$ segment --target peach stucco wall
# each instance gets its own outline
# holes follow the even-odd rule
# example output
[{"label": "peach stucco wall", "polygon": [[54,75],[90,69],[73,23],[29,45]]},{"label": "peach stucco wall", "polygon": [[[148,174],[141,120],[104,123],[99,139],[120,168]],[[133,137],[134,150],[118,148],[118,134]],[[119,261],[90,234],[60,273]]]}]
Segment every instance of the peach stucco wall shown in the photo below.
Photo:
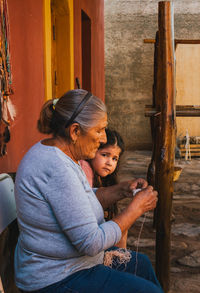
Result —
[{"label": "peach stucco wall", "polygon": [[[36,127],[37,121],[41,107],[45,100],[45,90],[44,63],[45,45],[44,34],[45,24],[44,20],[45,2],[41,0],[8,0],[10,31],[10,45],[14,95],[10,96],[12,101],[16,107],[17,112],[17,116],[15,120],[11,125],[11,140],[7,145],[7,155],[0,159],[0,173],[7,172],[16,172],[18,166],[20,161],[29,148],[36,142],[42,138]],[[104,11],[104,0],[74,0],[74,77],[81,77],[82,72],[81,57],[81,9],[83,9],[91,19],[92,24],[91,41],[91,87],[92,93],[104,100]]]},{"label": "peach stucco wall", "polygon": [[17,116],[11,127],[11,140],[7,145],[7,154],[4,158],[0,158],[0,173],[5,172],[15,172],[21,159],[26,152],[35,142],[39,140],[41,136],[37,130],[36,125],[40,109],[44,101],[44,77],[43,42],[43,1],[39,0],[8,0],[8,4],[10,28],[10,39],[11,61],[12,70],[14,95],[11,96],[12,101],[16,107],[17,112]]}]

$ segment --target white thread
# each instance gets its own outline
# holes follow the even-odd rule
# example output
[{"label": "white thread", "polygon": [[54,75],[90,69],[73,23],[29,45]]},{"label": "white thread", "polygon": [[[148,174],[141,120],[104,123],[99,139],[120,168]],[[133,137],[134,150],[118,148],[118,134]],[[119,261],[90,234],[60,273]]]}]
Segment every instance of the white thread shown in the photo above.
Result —
[{"label": "white thread", "polygon": [[[141,236],[141,235],[143,228],[146,218],[147,213],[145,213],[144,216],[140,229],[138,237],[136,244],[136,256],[135,254],[136,259],[135,270],[135,276],[137,272],[138,260],[138,256],[139,244]],[[133,197],[139,192],[143,189],[139,188],[137,189],[135,189],[131,192],[133,192]]]},{"label": "white thread", "polygon": [[133,196],[134,196],[143,189],[139,188],[137,189],[135,189],[131,192],[133,192]]},{"label": "white thread", "polygon": [[[113,263],[115,266],[117,262],[119,265],[124,264],[126,267],[126,264],[130,261],[131,255],[131,254],[128,249],[123,249],[119,248],[119,249],[105,252],[104,257],[104,265],[107,266],[112,267]],[[135,265],[135,274],[134,272],[135,276],[137,272],[138,260],[138,256],[139,244],[141,235],[148,212],[147,211],[144,215],[144,216],[140,229],[137,241],[136,247],[136,251],[135,258],[136,258]],[[117,257],[117,261],[116,263],[114,260],[114,257]]]},{"label": "white thread", "polygon": [[148,213],[148,212],[144,214],[144,216],[140,229],[137,241],[136,248],[136,257],[135,255],[136,259],[135,270],[135,276],[137,272],[138,260],[138,256],[139,244],[141,235],[143,228],[146,218],[146,217]]},{"label": "white thread", "polygon": [[119,266],[122,264],[124,264],[126,268],[126,264],[130,261],[131,257],[131,254],[129,250],[128,249],[124,249],[120,248],[116,250],[114,250],[106,251],[104,255],[104,265],[112,268],[112,265]]}]

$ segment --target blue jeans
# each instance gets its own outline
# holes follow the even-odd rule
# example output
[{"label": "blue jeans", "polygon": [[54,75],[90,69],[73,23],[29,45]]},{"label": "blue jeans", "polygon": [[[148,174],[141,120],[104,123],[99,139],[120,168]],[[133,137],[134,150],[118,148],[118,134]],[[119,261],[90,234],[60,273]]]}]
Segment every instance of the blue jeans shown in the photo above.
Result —
[{"label": "blue jeans", "polygon": [[[36,293],[163,293],[163,292],[157,279],[151,264],[147,256],[142,254],[138,253],[137,260],[137,271],[135,276],[136,255],[135,252],[132,252],[132,257],[129,263],[120,265],[116,265],[111,268],[101,264],[93,267],[89,269],[82,270],[73,274],[66,278],[54,284],[39,290],[33,291]],[[111,249],[117,249],[116,247]]]}]

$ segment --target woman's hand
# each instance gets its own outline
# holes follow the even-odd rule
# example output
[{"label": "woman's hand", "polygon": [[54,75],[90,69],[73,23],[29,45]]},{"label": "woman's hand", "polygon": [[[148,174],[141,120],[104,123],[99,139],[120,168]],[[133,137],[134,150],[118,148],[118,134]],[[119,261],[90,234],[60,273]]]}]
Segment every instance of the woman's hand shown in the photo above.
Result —
[{"label": "woman's hand", "polygon": [[122,198],[123,197],[133,197],[133,190],[138,189],[143,189],[147,187],[148,185],[148,184],[146,180],[142,178],[137,178],[139,179],[135,179],[128,181],[122,182],[118,184],[121,189]]},{"label": "woman's hand", "polygon": [[136,219],[146,212],[155,208],[156,207],[157,199],[157,191],[153,190],[153,186],[148,186],[136,194],[133,198],[133,199],[125,209],[119,214],[115,217],[113,219],[119,226],[122,232],[123,233],[132,226]]},{"label": "woman's hand", "polygon": [[148,187],[143,189],[139,192],[137,193],[133,199],[131,204],[135,206],[133,207],[138,209],[138,211],[141,211],[141,215],[146,212],[155,208],[157,203],[158,198],[157,197],[158,193],[154,190],[152,186],[148,186]]},{"label": "woman's hand", "polygon": [[135,179],[119,183],[115,185],[107,187],[101,187],[96,191],[96,195],[102,206],[104,210],[114,203],[126,197],[132,198],[133,196],[133,190],[137,188],[145,188],[149,185],[148,184],[145,179],[139,178],[140,179]]}]

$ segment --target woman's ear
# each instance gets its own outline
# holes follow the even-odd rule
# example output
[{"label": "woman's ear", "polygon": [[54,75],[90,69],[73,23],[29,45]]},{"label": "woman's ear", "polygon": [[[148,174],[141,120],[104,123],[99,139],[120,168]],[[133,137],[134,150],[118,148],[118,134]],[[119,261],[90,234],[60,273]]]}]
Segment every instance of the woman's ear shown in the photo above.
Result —
[{"label": "woman's ear", "polygon": [[78,123],[73,123],[73,124],[69,126],[69,133],[71,141],[75,144],[77,140],[80,135],[80,127]]}]

